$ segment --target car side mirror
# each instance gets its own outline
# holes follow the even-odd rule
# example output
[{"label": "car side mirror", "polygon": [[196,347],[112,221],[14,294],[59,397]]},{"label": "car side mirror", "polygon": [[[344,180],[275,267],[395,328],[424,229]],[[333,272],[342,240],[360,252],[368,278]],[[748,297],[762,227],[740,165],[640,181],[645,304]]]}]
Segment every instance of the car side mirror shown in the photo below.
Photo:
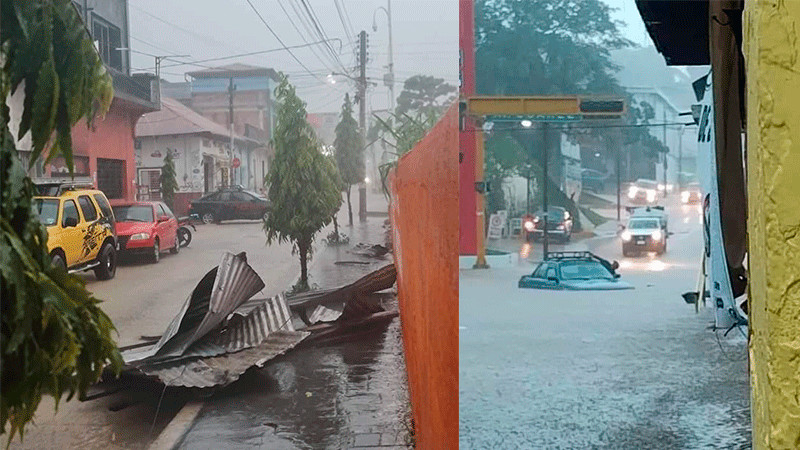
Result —
[{"label": "car side mirror", "polygon": [[614,260],[611,265],[611,266],[613,270],[617,270],[620,266],[618,262],[619,261]]},{"label": "car side mirror", "polygon": [[548,281],[552,282],[556,284],[560,283],[556,277],[548,277]]},{"label": "car side mirror", "polygon": [[158,217],[158,223],[160,223],[165,222],[169,220],[169,217],[165,215],[163,215]]},{"label": "car side mirror", "polygon": [[64,226],[67,227],[76,227],[78,224],[78,219],[74,217],[66,217],[64,221]]}]

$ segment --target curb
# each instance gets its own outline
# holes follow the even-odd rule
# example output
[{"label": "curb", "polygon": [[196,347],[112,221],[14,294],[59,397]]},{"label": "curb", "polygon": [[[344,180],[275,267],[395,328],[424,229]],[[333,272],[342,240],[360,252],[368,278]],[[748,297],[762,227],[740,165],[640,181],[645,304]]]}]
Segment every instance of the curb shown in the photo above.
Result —
[{"label": "curb", "polygon": [[148,447],[148,449],[155,450],[167,450],[175,448],[180,443],[194,423],[204,403],[200,401],[191,401],[186,403],[171,421],[167,425],[153,442]]}]

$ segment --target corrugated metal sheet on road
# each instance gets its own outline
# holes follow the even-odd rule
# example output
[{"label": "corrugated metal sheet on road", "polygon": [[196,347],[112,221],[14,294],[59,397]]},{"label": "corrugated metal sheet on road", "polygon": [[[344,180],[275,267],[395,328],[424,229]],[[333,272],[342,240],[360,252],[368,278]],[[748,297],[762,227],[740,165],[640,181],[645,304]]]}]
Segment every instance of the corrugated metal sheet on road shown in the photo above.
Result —
[{"label": "corrugated metal sheet on road", "polygon": [[260,367],[273,358],[291,349],[308,336],[309,332],[281,330],[271,333],[268,338],[259,345],[236,352],[188,361],[163,362],[157,364],[141,366],[140,370],[148,375],[158,377],[166,386],[175,386],[204,388],[216,386],[225,386],[235,381],[248,369],[253,366]]},{"label": "corrugated metal sheet on road", "polygon": [[225,252],[219,266],[208,273],[197,286],[179,315],[175,318],[158,344],[157,356],[161,357],[181,355],[194,343],[219,326],[235,310],[264,287],[264,283],[248,263],[244,252],[237,255]]},{"label": "corrugated metal sheet on road", "polygon": [[239,350],[257,345],[265,340],[273,333],[279,331],[295,331],[292,321],[292,316],[288,309],[284,295],[280,295],[264,300],[261,305],[253,309],[246,315],[235,314],[224,330],[211,338],[214,343],[224,348],[229,352],[235,352]]}]

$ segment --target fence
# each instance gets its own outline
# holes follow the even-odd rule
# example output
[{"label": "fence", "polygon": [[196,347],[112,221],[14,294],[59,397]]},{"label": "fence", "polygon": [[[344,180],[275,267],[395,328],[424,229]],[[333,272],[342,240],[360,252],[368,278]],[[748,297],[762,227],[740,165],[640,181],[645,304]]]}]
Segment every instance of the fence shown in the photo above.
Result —
[{"label": "fence", "polygon": [[456,449],[458,445],[458,273],[457,265],[459,238],[458,208],[458,109],[455,103],[428,135],[400,160],[391,177],[392,201],[391,212],[395,258],[398,274],[400,314],[417,444],[418,448]]}]

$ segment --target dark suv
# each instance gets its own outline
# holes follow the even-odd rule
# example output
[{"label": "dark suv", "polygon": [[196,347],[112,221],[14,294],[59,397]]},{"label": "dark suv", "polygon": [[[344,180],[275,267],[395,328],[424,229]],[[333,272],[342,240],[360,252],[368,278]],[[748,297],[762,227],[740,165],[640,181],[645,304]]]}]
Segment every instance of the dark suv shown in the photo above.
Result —
[{"label": "dark suv", "polygon": [[[569,212],[564,207],[548,206],[547,223],[547,228],[548,236],[560,238],[564,243],[570,240],[573,227],[573,220]],[[534,217],[534,225],[533,238],[537,241],[542,239],[544,235],[544,211],[539,210]]]},{"label": "dark suv", "polygon": [[254,192],[235,187],[233,188],[223,188],[191,202],[189,214],[198,214],[206,224],[214,222],[218,223],[223,220],[252,219],[262,219],[266,213],[268,199]]}]

